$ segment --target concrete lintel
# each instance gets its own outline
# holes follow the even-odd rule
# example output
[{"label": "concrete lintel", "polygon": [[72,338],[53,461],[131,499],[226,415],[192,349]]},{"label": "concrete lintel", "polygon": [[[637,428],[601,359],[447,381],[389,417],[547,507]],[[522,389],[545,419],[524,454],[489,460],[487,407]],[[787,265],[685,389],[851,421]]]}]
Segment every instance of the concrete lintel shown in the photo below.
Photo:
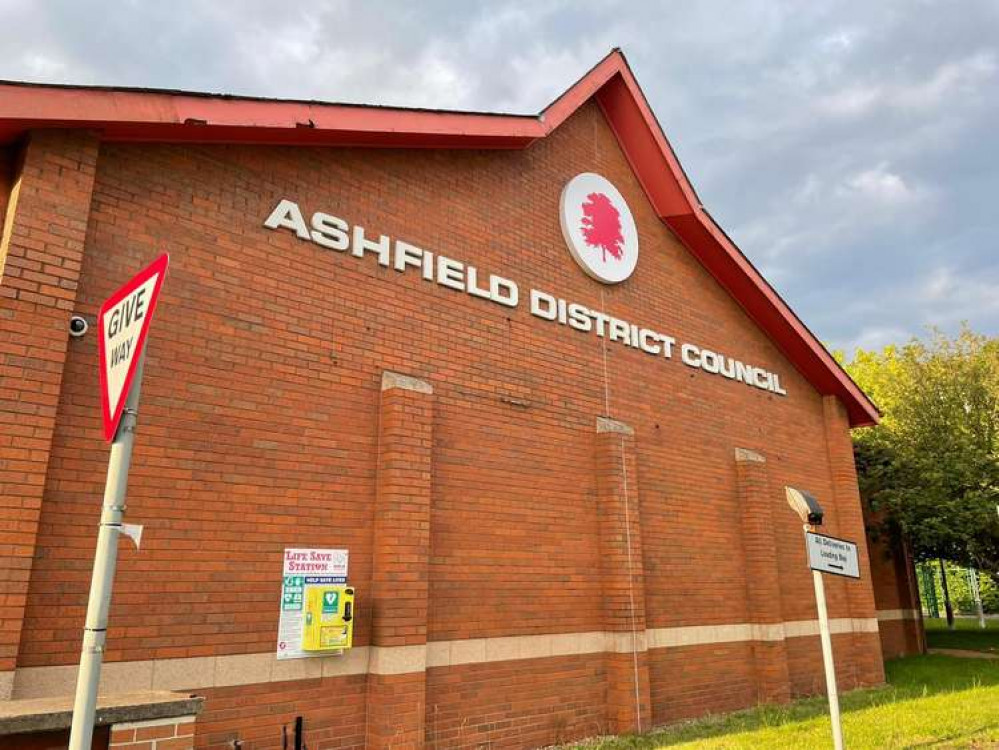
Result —
[{"label": "concrete lintel", "polygon": [[617,433],[627,435],[634,435],[634,431],[632,427],[622,422],[605,417],[596,417],[596,433]]},{"label": "concrete lintel", "polygon": [[[159,719],[195,716],[200,712],[204,699],[184,694],[162,691],[104,695],[98,697],[96,725],[106,725]],[[5,735],[66,729],[71,725],[74,696],[68,695],[62,697],[7,701],[0,703],[0,735]]]},{"label": "concrete lintel", "polygon": [[879,622],[884,621],[909,620],[919,620],[919,612],[915,609],[894,609],[892,610],[877,610],[877,618]]},{"label": "concrete lintel", "polygon": [[765,457],[759,453],[745,448],[735,448],[735,459],[737,463],[766,463]]},{"label": "concrete lintel", "polygon": [[[113,724],[115,730],[137,729],[158,726],[165,726],[189,724],[194,723],[197,718],[196,714],[187,716],[173,717],[122,722]],[[187,730],[192,734],[194,729]]]},{"label": "concrete lintel", "polygon": [[425,671],[427,663],[427,644],[415,644],[411,645],[388,647],[370,647],[370,659],[368,669],[369,674],[386,675],[406,674]]},{"label": "concrete lintel", "polygon": [[648,638],[647,631],[640,631],[633,633],[625,631],[626,632],[606,632],[604,642],[603,651],[607,653],[625,654],[637,652],[640,653],[648,650]]},{"label": "concrete lintel", "polygon": [[414,377],[389,371],[383,372],[381,390],[384,391],[395,389],[400,389],[413,391],[426,394],[433,394],[433,389],[432,385],[425,381]]}]

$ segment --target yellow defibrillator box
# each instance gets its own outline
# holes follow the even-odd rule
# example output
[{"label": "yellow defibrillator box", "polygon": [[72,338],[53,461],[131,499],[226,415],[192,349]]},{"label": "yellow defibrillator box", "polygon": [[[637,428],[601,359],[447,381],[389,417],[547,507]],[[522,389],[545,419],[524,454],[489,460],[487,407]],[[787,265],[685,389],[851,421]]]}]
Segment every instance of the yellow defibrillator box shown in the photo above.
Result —
[{"label": "yellow defibrillator box", "polygon": [[353,586],[341,585],[313,585],[306,587],[304,627],[302,646],[303,651],[320,651],[346,649],[352,646],[354,591]]}]

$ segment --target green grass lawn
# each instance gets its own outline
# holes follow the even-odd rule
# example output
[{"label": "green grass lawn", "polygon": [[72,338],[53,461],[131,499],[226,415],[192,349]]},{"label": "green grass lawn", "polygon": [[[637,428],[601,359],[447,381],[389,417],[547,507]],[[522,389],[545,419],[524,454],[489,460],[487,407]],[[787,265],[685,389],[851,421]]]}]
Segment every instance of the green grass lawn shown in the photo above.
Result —
[{"label": "green grass lawn", "polygon": [[948,630],[946,620],[942,618],[925,618],[928,647],[933,648],[950,648],[982,651],[999,654],[999,620],[993,619],[986,619],[987,629],[980,630],[977,618],[959,618],[955,620],[955,631]]},{"label": "green grass lawn", "polygon": [[[928,655],[890,661],[886,666],[888,687],[854,691],[841,696],[845,745],[851,750],[862,748],[999,748],[999,661]],[[831,747],[831,734],[825,698],[810,698],[784,706],[767,706],[732,714],[684,723],[640,736],[610,738],[576,746],[612,750],[620,748],[692,748],[813,749]]]}]

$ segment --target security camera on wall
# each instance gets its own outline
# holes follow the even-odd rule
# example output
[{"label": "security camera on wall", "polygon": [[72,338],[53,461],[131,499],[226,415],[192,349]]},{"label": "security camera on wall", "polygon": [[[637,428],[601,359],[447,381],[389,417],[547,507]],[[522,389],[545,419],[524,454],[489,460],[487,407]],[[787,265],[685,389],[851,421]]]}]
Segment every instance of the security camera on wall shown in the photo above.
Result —
[{"label": "security camera on wall", "polygon": [[71,317],[69,325],[69,333],[72,338],[81,338],[86,334],[89,328],[89,323],[83,316],[75,315]]}]

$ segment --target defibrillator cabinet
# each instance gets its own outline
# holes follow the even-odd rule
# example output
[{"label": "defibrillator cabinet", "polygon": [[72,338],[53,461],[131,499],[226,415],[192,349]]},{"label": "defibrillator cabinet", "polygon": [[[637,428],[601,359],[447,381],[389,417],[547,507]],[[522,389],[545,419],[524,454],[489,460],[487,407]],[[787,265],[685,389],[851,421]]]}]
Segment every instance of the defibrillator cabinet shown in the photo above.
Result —
[{"label": "defibrillator cabinet", "polygon": [[347,649],[352,647],[354,596],[354,587],[342,585],[313,585],[306,588],[304,627],[302,649],[309,652]]}]

